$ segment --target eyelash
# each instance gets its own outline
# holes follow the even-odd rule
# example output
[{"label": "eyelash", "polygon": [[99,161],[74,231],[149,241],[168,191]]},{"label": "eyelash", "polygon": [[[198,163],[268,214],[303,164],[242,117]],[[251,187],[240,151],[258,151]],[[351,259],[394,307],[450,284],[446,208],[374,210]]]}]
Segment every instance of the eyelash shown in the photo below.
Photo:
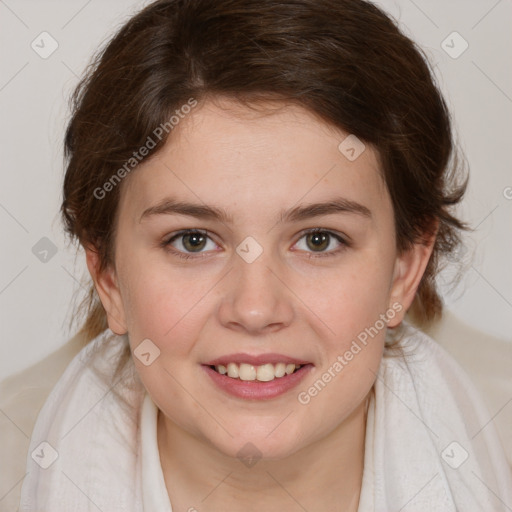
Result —
[{"label": "eyelash", "polygon": [[[310,253],[306,253],[308,258],[314,259],[335,256],[351,246],[349,242],[337,234],[326,229],[316,228],[303,231],[296,243],[304,237],[311,234],[322,233],[327,234],[337,240],[342,245],[338,248],[328,252]],[[200,234],[209,238],[209,234],[207,230],[193,229],[187,229],[181,231],[162,241],[161,245],[162,247],[176,256],[183,259],[188,259],[192,258],[199,259],[206,256],[206,253],[186,253],[170,248],[172,242],[180,237],[189,234]]]}]

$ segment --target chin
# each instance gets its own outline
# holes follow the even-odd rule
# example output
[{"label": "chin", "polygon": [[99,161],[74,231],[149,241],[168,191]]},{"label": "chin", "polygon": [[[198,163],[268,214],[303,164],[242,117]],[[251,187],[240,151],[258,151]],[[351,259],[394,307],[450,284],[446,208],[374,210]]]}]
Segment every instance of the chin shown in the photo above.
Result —
[{"label": "chin", "polygon": [[258,460],[277,460],[284,459],[292,455],[303,447],[298,445],[297,440],[302,439],[301,436],[290,434],[289,430],[285,429],[279,434],[267,435],[272,429],[258,432],[254,432],[254,429],[246,429],[243,433],[229,437],[223,442],[211,439],[210,440],[215,449],[229,457],[240,459],[240,461],[250,467]]}]

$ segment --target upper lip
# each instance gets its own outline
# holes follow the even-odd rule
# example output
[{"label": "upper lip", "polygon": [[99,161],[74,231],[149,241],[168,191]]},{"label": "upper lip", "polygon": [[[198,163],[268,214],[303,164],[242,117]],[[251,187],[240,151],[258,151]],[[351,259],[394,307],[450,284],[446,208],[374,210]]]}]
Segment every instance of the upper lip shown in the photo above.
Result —
[{"label": "upper lip", "polygon": [[203,364],[210,366],[226,365],[230,363],[242,364],[243,363],[249,364],[255,366],[259,366],[265,364],[275,364],[280,363],[302,365],[308,364],[310,362],[281,354],[273,353],[269,353],[254,355],[243,353],[236,353],[234,354],[222,356],[205,363]]}]

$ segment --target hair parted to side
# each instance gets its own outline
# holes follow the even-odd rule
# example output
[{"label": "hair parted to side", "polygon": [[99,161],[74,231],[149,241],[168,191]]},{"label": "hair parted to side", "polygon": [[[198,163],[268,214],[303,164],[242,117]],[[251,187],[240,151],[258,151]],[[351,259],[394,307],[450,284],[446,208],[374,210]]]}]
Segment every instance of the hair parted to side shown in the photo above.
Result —
[{"label": "hair parted to side", "polygon": [[[85,247],[92,247],[99,253],[102,269],[112,264],[116,217],[122,183],[99,199],[97,192],[146,142],[149,136],[192,98],[199,102],[209,98],[226,97],[250,106],[266,100],[297,104],[318,115],[324,121],[354,135],[377,150],[381,170],[394,207],[397,249],[400,253],[435,233],[435,221],[439,223],[434,249],[409,313],[416,323],[425,327],[443,312],[435,280],[442,258],[454,252],[462,242],[460,232],[470,228],[450,211],[462,200],[468,180],[460,176],[463,166],[453,143],[450,116],[427,60],[420,49],[398,29],[397,24],[371,2],[359,0],[160,0],[148,5],[125,24],[93,60],[71,98],[72,115],[65,136],[66,169],[62,210],[67,233]],[[93,287],[85,301],[87,318],[82,330],[88,341],[107,329],[106,314]],[[168,137],[166,133],[150,151],[148,158],[159,152]]]}]

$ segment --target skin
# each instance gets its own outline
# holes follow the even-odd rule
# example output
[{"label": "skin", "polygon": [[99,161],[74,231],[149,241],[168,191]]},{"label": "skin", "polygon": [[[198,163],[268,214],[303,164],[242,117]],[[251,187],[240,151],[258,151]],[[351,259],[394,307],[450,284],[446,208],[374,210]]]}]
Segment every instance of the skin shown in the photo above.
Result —
[{"label": "skin", "polygon": [[[117,334],[128,333],[132,351],[147,337],[160,349],[160,355],[149,367],[133,358],[146,389],[159,409],[158,442],[163,472],[174,511],[241,511],[357,510],[362,478],[367,401],[382,357],[386,328],[381,330],[307,405],[297,401],[297,393],[308,389],[347,350],[360,332],[372,325],[395,304],[403,307],[387,325],[396,328],[411,304],[432,250],[432,245],[417,245],[402,255],[396,253],[393,210],[389,194],[379,174],[376,153],[369,145],[353,163],[337,149],[347,135],[298,106],[268,104],[265,112],[256,112],[224,98],[200,104],[175,128],[162,151],[139,166],[123,183],[117,221],[114,265],[100,273],[97,253],[87,249],[87,264],[107,313],[110,328]],[[237,352],[254,354],[277,352],[309,361],[315,366],[298,388],[271,400],[246,400],[229,396],[217,388],[200,366],[215,357]],[[279,223],[279,212],[301,205],[327,201],[342,196],[369,208],[371,218],[347,211]],[[141,215],[171,195],[175,199],[223,208],[232,218],[232,222],[168,214]],[[210,239],[195,254],[187,237],[175,239],[171,246],[161,246],[177,232],[189,228],[208,230]],[[254,262],[248,263],[237,254],[236,247],[250,235],[264,250]],[[302,231],[314,228],[325,229],[351,242],[346,247],[331,236],[319,250]],[[243,464],[236,453],[250,441],[263,457],[251,468]],[[177,253],[188,249],[191,259],[179,258]]]}]

